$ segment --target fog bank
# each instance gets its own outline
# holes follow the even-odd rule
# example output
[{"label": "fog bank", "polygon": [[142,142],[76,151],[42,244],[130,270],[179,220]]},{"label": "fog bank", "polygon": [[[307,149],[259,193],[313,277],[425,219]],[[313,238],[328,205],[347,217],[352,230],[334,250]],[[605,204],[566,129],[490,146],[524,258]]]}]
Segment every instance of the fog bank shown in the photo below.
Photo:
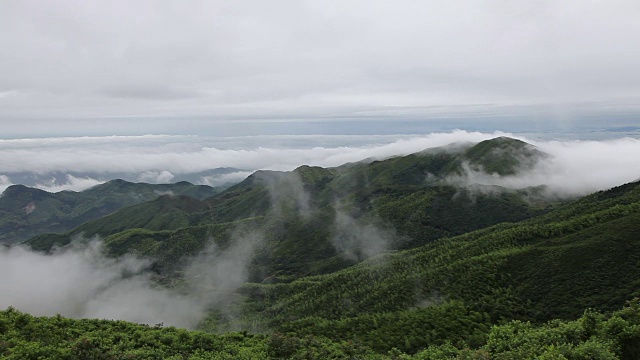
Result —
[{"label": "fog bank", "polygon": [[[221,168],[234,169],[218,174],[196,175],[195,183],[216,186],[241,180],[254,171],[262,169],[288,171],[303,165],[332,167],[365,159],[381,159],[409,154],[457,142],[475,143],[500,136],[513,137],[532,144],[552,157],[519,177],[497,178],[491,174],[469,172],[468,178],[461,182],[493,184],[514,187],[546,185],[552,190],[560,193],[581,194],[605,189],[640,178],[640,139],[630,137],[597,141],[573,140],[537,140],[502,132],[475,132],[456,130],[449,132],[414,135],[372,136],[369,140],[359,136],[332,136],[320,135],[217,138],[193,136],[172,136],[164,135],[0,140],[0,191],[13,183],[12,174],[26,172],[49,179],[47,174],[52,172],[69,173],[64,181],[53,182],[39,181],[36,186],[49,191],[79,190],[124,174],[130,174],[133,180],[158,183],[175,181],[180,176]],[[71,175],[80,172],[85,175]]]},{"label": "fog bank", "polygon": [[255,248],[260,241],[260,235],[255,233],[246,234],[234,233],[228,248],[221,249],[211,243],[204,251],[188,261],[184,272],[186,286],[181,288],[165,288],[154,282],[153,273],[149,271],[150,261],[130,255],[114,258],[106,257],[102,251],[103,244],[96,239],[84,245],[79,244],[65,249],[60,249],[49,255],[33,251],[23,246],[0,247],[0,310],[12,306],[19,310],[40,316],[52,316],[56,314],[74,318],[95,318],[124,320],[152,325],[161,323],[165,325],[193,329],[203,320],[209,310],[223,304],[226,295],[246,282],[248,275],[247,269]]}]

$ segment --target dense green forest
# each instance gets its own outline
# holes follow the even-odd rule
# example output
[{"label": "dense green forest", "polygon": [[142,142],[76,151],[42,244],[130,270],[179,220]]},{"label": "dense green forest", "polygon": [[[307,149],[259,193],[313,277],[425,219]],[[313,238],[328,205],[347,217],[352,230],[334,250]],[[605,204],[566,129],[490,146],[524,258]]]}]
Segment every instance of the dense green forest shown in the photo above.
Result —
[{"label": "dense green forest", "polygon": [[[377,351],[384,352],[395,348],[412,353],[433,344],[458,341],[474,348],[483,344],[492,325],[515,319],[540,323],[556,318],[576,319],[587,307],[610,312],[639,295],[640,264],[640,184],[634,183],[589,196],[527,221],[513,224],[502,224],[456,237],[440,240],[416,249],[377,257],[350,268],[331,274],[305,278],[285,284],[248,284],[239,290],[249,299],[241,306],[248,326],[261,327],[289,334],[322,335],[335,340],[348,336],[356,338]],[[210,326],[224,326],[224,316],[213,314]]]},{"label": "dense green forest", "polygon": [[250,334],[246,332],[234,332],[218,335],[197,331],[190,331],[169,327],[141,325],[120,321],[98,320],[77,320],[60,317],[35,317],[10,308],[0,312],[0,355],[6,359],[26,360],[35,359],[277,359],[388,359],[402,360],[417,359],[423,360],[452,359],[617,359],[632,360],[640,357],[640,304],[635,300],[622,309],[607,315],[589,309],[579,318],[573,321],[556,320],[537,325],[517,320],[494,326],[490,329],[484,343],[476,349],[449,342],[429,346],[413,355],[407,354],[396,348],[384,353],[377,352],[362,343],[356,338],[345,336],[341,341],[333,341],[323,336],[311,335],[294,336],[279,333],[263,334]]},{"label": "dense green forest", "polygon": [[475,144],[459,144],[402,157],[350,164],[331,169],[303,166],[289,173],[260,171],[226,190],[209,197],[163,196],[113,212],[66,232],[38,235],[24,244],[44,253],[77,240],[101,235],[105,254],[113,258],[131,253],[149,260],[156,284],[185,292],[191,287],[187,268],[194,258],[213,246],[222,253],[251,240],[249,256],[234,269],[247,274],[236,287],[207,287],[201,296],[223,300],[210,302],[207,316],[196,331],[104,320],[72,320],[60,316],[37,318],[10,308],[0,315],[0,353],[7,358],[97,358],[114,359],[137,358],[248,359],[271,358],[316,359],[334,358],[427,359],[638,359],[640,350],[640,181],[575,199],[553,197],[542,187],[516,190],[462,183],[458,180],[470,169],[484,170],[500,176],[513,176],[549,156],[525,143],[504,137]]}]

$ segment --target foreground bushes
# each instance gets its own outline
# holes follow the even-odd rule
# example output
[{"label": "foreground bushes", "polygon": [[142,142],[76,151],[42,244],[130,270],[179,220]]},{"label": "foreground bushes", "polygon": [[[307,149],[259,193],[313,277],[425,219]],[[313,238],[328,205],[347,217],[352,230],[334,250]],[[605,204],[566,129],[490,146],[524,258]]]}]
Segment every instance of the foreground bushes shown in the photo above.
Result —
[{"label": "foreground bushes", "polygon": [[528,322],[515,321],[492,327],[484,344],[477,349],[470,349],[468,344],[462,341],[455,344],[449,342],[436,346],[430,346],[411,356],[395,349],[385,353],[377,353],[356,340],[333,341],[321,336],[288,334],[252,335],[244,332],[219,335],[181,329],[142,325],[119,321],[88,319],[78,320],[61,317],[34,317],[11,308],[0,312],[0,357],[8,359],[251,359],[285,358],[290,359],[480,359],[619,359],[628,360],[640,358],[640,301],[634,300],[624,308],[612,314],[604,314],[591,310],[586,310],[582,317],[574,321],[553,320],[543,325],[534,325]]}]

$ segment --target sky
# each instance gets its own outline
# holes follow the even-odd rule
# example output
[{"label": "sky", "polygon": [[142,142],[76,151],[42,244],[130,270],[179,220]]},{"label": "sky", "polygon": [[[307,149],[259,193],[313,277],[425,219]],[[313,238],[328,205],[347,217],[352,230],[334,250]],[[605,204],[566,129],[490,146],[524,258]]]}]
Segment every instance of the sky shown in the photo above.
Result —
[{"label": "sky", "polygon": [[[241,135],[244,131],[254,135],[268,132],[273,123],[314,122],[314,127],[331,127],[337,120],[438,120],[442,124],[499,122],[494,126],[506,131],[514,123],[543,127],[553,122],[562,128],[579,126],[583,121],[638,125],[636,114],[640,114],[640,21],[640,3],[634,0],[578,1],[486,1],[464,0],[442,1],[298,1],[80,1],[9,1],[0,1],[0,121],[3,138],[62,136],[172,134]],[[293,132],[280,124],[279,133]],[[363,128],[362,123],[355,123],[348,129]]]}]

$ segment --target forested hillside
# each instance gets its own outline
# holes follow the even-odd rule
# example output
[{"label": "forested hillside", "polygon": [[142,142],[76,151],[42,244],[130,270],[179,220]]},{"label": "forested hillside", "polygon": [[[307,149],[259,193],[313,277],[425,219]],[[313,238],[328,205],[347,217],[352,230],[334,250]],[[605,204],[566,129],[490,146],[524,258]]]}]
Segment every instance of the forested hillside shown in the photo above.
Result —
[{"label": "forested hillside", "polygon": [[199,199],[203,199],[213,195],[217,192],[214,188],[182,182],[174,184],[158,184],[132,183],[121,180],[114,180],[96,186],[81,192],[63,191],[56,193],[51,193],[41,190],[20,185],[14,185],[7,188],[0,197],[0,243],[11,243],[27,239],[43,233],[55,233],[68,231],[88,221],[99,218],[125,207],[150,201],[164,194],[184,195]]},{"label": "forested hillside", "polygon": [[468,172],[490,169],[495,176],[511,176],[548,156],[517,140],[499,138],[474,145],[462,144],[386,160],[348,164],[337,168],[301,167],[289,173],[260,171],[227,190],[203,200],[185,196],[162,196],[152,201],[128,207],[62,234],[37,236],[26,243],[35,250],[44,251],[67,244],[74,238],[101,236],[105,254],[113,258],[135,255],[149,261],[155,285],[169,288],[207,305],[207,315],[198,328],[218,335],[108,321],[33,317],[10,309],[2,313],[0,351],[15,358],[53,354],[62,358],[91,357],[106,353],[105,358],[190,358],[197,359],[254,358],[507,359],[522,358],[583,359],[636,359],[640,354],[640,317],[638,304],[640,281],[640,181],[575,199],[559,201],[540,188],[512,189],[449,181]]},{"label": "forested hillside", "polygon": [[251,281],[287,281],[302,276],[330,273],[386,251],[414,248],[440,238],[461,234],[498,223],[519,221],[544,212],[557,203],[556,199],[544,197],[544,188],[509,189],[495,186],[450,184],[450,177],[458,177],[471,167],[477,170],[488,169],[493,173],[507,175],[528,169],[547,156],[528,144],[510,138],[498,138],[475,144],[454,144],[441,148],[432,148],[416,154],[383,160],[349,164],[336,168],[300,167],[291,172],[258,171],[239,184],[203,201],[181,197],[165,197],[125,209],[87,223],[65,234],[38,236],[28,243],[38,250],[48,250],[54,245],[64,245],[79,237],[90,238],[96,235],[104,237],[108,248],[128,243],[132,248],[114,252],[133,251],[140,255],[158,259],[161,264],[171,257],[173,265],[203,250],[209,242],[228,243],[229,232],[220,233],[219,228],[234,229],[240,220],[244,229],[250,224],[264,239],[255,256],[251,271]]},{"label": "forested hillside", "polygon": [[245,319],[254,323],[260,318],[264,327],[285,333],[326,336],[330,338],[355,337],[376,350],[387,351],[394,347],[412,353],[429,345],[461,342],[473,347],[482,345],[491,326],[513,319],[541,322],[555,318],[576,319],[587,307],[610,312],[639,295],[640,258],[640,183],[633,183],[586,197],[579,201],[562,206],[547,214],[520,223],[499,225],[455,237],[440,240],[416,249],[378,257],[348,269],[332,274],[302,279],[286,284],[248,284],[240,290],[251,299],[244,305]]},{"label": "forested hillside", "polygon": [[449,342],[439,345],[431,345],[411,356],[395,348],[385,353],[378,353],[355,338],[346,336],[337,342],[322,336],[296,336],[277,333],[268,334],[230,333],[219,335],[173,328],[163,328],[161,324],[152,327],[119,321],[97,320],[76,320],[59,317],[33,317],[10,308],[0,312],[0,353],[4,359],[187,359],[200,360],[306,359],[311,360],[338,359],[440,360],[449,359],[497,359],[501,360],[522,359],[569,359],[634,360],[640,356],[640,306],[636,300],[624,308],[609,315],[588,310],[576,321],[555,320],[545,324],[536,325],[526,322],[514,321],[492,327],[484,344],[478,349],[456,346]]}]

